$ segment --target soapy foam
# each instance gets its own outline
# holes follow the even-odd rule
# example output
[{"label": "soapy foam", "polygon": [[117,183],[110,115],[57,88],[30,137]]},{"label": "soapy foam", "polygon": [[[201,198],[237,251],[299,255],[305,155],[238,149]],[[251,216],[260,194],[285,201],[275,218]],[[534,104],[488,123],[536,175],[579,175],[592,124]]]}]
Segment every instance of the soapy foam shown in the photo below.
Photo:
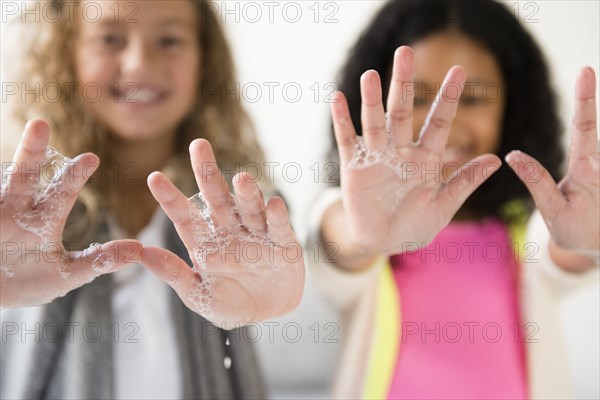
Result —
[{"label": "soapy foam", "polygon": [[[192,221],[192,228],[195,241],[195,245],[192,252],[195,260],[194,269],[199,280],[194,286],[189,297],[197,312],[206,317],[213,317],[212,303],[214,299],[214,286],[217,278],[210,272],[210,264],[211,256],[218,252],[221,256],[223,251],[229,251],[245,246],[264,246],[275,251],[280,250],[282,246],[273,241],[269,233],[253,231],[243,224],[241,220],[242,213],[235,195],[229,194],[228,203],[230,207],[228,211],[229,215],[223,216],[234,222],[232,226],[224,227],[219,218],[201,193],[199,193],[188,199],[190,217]],[[236,268],[240,268],[240,271],[257,268],[256,263],[242,257],[238,257]],[[277,261],[270,263],[273,270],[278,270],[282,267]],[[229,272],[220,268],[218,272],[223,273]]]},{"label": "soapy foam", "polygon": [[[48,244],[56,233],[56,228],[58,225],[61,217],[63,217],[65,200],[67,196],[67,192],[60,189],[66,180],[64,178],[67,167],[72,160],[60,154],[56,150],[49,146],[46,152],[46,155],[40,166],[40,173],[33,185],[31,194],[32,200],[32,209],[28,210],[24,212],[18,211],[13,215],[15,222],[23,229],[34,234],[40,238],[43,244]],[[34,177],[30,174],[30,178]]]},{"label": "soapy foam", "polygon": [[[30,173],[26,175],[26,179],[30,180],[32,184],[29,192],[21,195],[31,198],[31,209],[24,211],[16,211],[12,216],[16,224],[22,229],[39,237],[42,245],[49,244],[57,235],[56,229],[65,211],[65,203],[68,193],[64,190],[64,186],[70,184],[65,177],[69,166],[73,161],[69,158],[64,156],[48,145],[44,158],[37,169],[39,173],[35,175]],[[8,203],[8,190],[13,179],[19,179],[18,167],[10,163],[4,166],[1,178],[0,201],[0,207],[5,207]],[[67,279],[70,275],[66,254],[61,257],[56,263],[56,269],[63,278]],[[14,277],[14,268],[5,270],[8,276],[11,270]]]},{"label": "soapy foam", "polygon": [[3,266],[0,268],[5,274],[8,278],[13,278],[15,274],[14,266],[12,265],[6,265],[8,266]]}]

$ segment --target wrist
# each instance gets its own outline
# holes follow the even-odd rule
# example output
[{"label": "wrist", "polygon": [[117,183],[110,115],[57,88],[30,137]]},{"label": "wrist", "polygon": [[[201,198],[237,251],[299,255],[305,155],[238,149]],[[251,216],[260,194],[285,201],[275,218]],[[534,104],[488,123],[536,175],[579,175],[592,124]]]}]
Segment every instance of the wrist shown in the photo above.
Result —
[{"label": "wrist", "polygon": [[582,273],[600,265],[600,252],[592,250],[575,250],[562,248],[551,239],[550,238],[549,249],[549,253],[553,262],[562,269],[569,272]]},{"label": "wrist", "polygon": [[330,256],[328,261],[335,264],[340,268],[355,272],[365,270],[372,265],[379,253],[362,243],[353,241],[351,235],[346,213],[341,200],[331,205],[324,213],[320,228],[320,238],[323,245],[328,247],[331,245],[335,245],[335,252]]}]

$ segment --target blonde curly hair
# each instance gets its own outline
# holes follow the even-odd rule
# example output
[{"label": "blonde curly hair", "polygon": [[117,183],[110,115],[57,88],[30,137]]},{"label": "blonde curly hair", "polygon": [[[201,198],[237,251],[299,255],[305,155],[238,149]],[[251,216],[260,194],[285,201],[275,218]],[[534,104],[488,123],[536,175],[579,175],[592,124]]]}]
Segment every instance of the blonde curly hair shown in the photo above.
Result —
[{"label": "blonde curly hair", "polygon": [[[50,144],[69,158],[85,152],[92,152],[98,155],[101,161],[99,169],[80,193],[77,203],[70,216],[63,236],[65,243],[77,243],[73,247],[84,247],[92,241],[95,229],[102,220],[102,212],[117,206],[113,200],[116,189],[111,183],[111,174],[105,172],[113,167],[115,160],[111,160],[111,149],[106,128],[85,110],[83,101],[66,92],[76,80],[74,57],[74,37],[77,27],[68,18],[69,13],[63,11],[66,0],[42,0],[43,6],[51,5],[59,11],[60,19],[51,21],[26,22],[31,40],[22,64],[18,66],[23,83],[28,88],[44,88],[47,83],[54,83],[53,88],[63,92],[57,94],[58,101],[45,101],[43,96],[37,96],[36,101],[18,102],[12,105],[12,116],[22,127],[29,118],[40,116],[46,119],[52,127]],[[234,66],[230,50],[217,14],[213,12],[207,12],[209,3],[205,0],[189,0],[194,3],[199,19],[198,41],[203,55],[201,59],[199,85],[193,109],[177,128],[175,152],[164,171],[188,197],[197,191],[188,153],[188,146],[193,139],[202,137],[211,142],[219,166],[227,166],[227,171],[233,171],[251,163],[262,163],[264,157],[251,123],[237,96],[222,97],[219,91],[201,91],[202,82],[210,82],[222,87],[236,87]],[[233,177],[229,173],[228,182]],[[33,27],[37,33],[32,34]]]}]

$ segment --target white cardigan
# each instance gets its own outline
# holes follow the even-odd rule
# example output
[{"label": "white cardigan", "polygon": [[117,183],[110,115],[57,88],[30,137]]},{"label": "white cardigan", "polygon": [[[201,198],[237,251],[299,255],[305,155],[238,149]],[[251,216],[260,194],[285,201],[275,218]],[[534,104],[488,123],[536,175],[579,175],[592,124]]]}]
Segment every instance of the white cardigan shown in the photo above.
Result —
[{"label": "white cardigan", "polygon": [[[558,304],[563,296],[583,286],[597,284],[600,278],[599,269],[595,267],[584,273],[568,273],[554,264],[548,253],[549,233],[539,212],[535,212],[528,223],[526,243],[537,243],[537,252],[529,258],[535,262],[523,263],[522,273],[521,302],[524,321],[534,322],[540,327],[535,337],[539,342],[526,344],[529,397],[533,399],[568,399],[573,398],[563,337],[558,317]],[[356,273],[344,271],[332,263],[321,260],[309,263],[317,285],[324,294],[341,312],[344,336],[343,348],[331,397],[347,399],[362,398],[367,362],[373,339],[374,312],[378,279],[384,263],[364,271]],[[320,225],[324,211],[341,197],[341,189],[329,188],[319,197],[312,210],[310,222],[309,243],[320,242]],[[320,254],[326,254],[323,248]]]}]

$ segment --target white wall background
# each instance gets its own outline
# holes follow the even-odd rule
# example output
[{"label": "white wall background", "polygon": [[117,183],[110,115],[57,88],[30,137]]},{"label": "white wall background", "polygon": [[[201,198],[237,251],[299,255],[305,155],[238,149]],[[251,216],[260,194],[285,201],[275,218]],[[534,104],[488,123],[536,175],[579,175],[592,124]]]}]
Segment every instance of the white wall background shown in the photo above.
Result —
[{"label": "white wall background", "polygon": [[[276,181],[284,193],[292,210],[295,230],[303,237],[307,229],[307,216],[312,200],[324,186],[323,157],[329,145],[329,107],[325,96],[333,91],[325,85],[335,80],[349,49],[384,2],[377,0],[361,1],[275,1],[273,6],[264,1],[249,2],[217,1],[220,10],[232,12],[223,15],[238,68],[241,88],[247,90],[247,98],[256,102],[247,104],[270,161],[282,163],[280,167],[274,169]],[[261,328],[263,335],[259,342],[260,354],[274,397],[297,397],[326,396],[326,386],[333,374],[338,345],[323,342],[322,334],[316,345],[311,328],[317,322],[324,334],[323,323],[336,321],[335,313],[318,297],[308,275],[305,297],[299,309],[287,317],[274,321],[281,324],[274,328],[273,344],[269,340],[266,326]],[[574,83],[580,67],[590,65],[599,71],[600,13],[598,1],[510,1],[506,4],[523,20],[532,21],[525,25],[540,42],[546,54],[561,103],[561,115],[566,127],[572,118]],[[577,387],[577,398],[600,399],[599,291],[596,287],[579,293],[566,301],[561,310]],[[303,332],[302,341],[291,344],[283,334],[283,326],[293,321],[299,324]],[[296,95],[291,84],[299,86],[303,91],[297,103],[290,102]],[[273,100],[269,98],[268,82],[276,82],[281,85],[274,90]],[[297,181],[293,162],[301,165],[302,177]],[[296,18],[295,9],[300,9],[303,15],[297,23],[285,21]],[[316,178],[313,165],[320,161],[320,176]],[[263,88],[262,97],[257,98],[256,85]],[[321,89],[315,102],[315,82]],[[290,84],[287,99],[281,89]],[[338,22],[324,23],[328,15]],[[274,7],[271,22],[268,8]],[[292,336],[294,330],[289,326],[288,335]],[[287,163],[287,175],[282,167]],[[259,20],[257,9],[263,13]]]}]

